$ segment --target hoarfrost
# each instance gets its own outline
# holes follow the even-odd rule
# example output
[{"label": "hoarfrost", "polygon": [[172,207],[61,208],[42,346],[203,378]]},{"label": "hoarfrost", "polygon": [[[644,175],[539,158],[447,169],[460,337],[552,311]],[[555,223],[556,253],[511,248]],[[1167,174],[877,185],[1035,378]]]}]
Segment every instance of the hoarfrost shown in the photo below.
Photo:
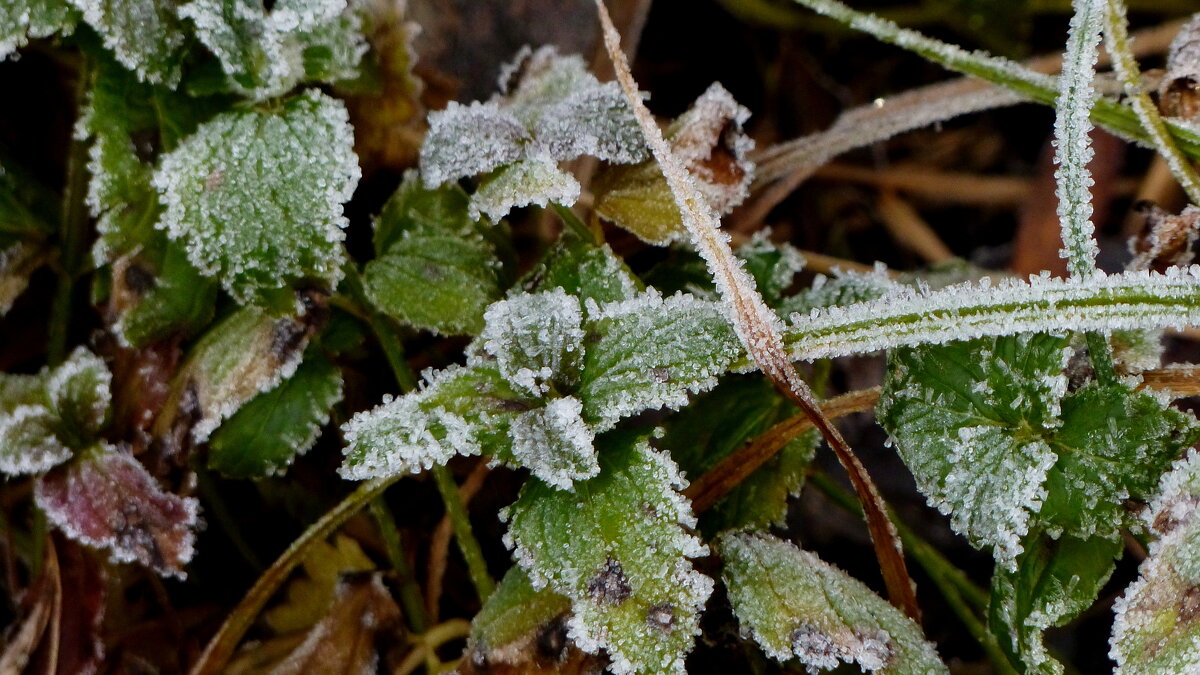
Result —
[{"label": "hoarfrost", "polygon": [[899,673],[948,673],[932,644],[925,640],[918,626],[860,582],[808,552],[768,535],[730,532],[720,537],[719,549],[725,564],[723,573],[733,610],[743,628],[771,658],[783,663],[796,657],[812,672],[838,667],[839,663],[856,664],[868,673],[878,670]]},{"label": "hoarfrost", "polygon": [[576,397],[565,397],[552,400],[545,407],[520,413],[511,423],[510,430],[513,441],[513,456],[520,465],[529,468],[534,475],[555,488],[571,490],[575,482],[594,476],[599,470],[594,447],[594,432],[581,418],[582,404]]},{"label": "hoarfrost", "polygon": [[547,153],[540,151],[528,154],[525,158],[505,166],[490,174],[472,195],[469,204],[470,218],[477,219],[483,214],[492,221],[498,221],[514,208],[535,204],[543,207],[551,203],[570,205],[576,202],[580,193],[580,185],[572,175],[560,169]]},{"label": "hoarfrost", "polygon": [[578,299],[558,288],[545,293],[517,295],[491,305],[485,312],[485,327],[480,337],[484,351],[494,358],[502,375],[534,396],[544,396],[549,390],[551,377],[559,384],[573,384],[577,381],[583,350],[582,314]]},{"label": "hoarfrost", "polygon": [[523,146],[529,139],[529,134],[514,115],[501,109],[495,101],[472,103],[466,106],[452,101],[445,110],[429,115],[429,129],[420,151],[421,177],[426,189],[432,189],[458,177],[489,172],[503,165],[519,161],[524,155]]},{"label": "hoarfrost", "polygon": [[70,35],[73,31],[76,17],[66,0],[7,0],[0,4],[0,62],[6,59],[18,49],[26,45],[30,39],[45,38],[55,34]]},{"label": "hoarfrost", "polygon": [[159,226],[172,238],[182,242],[193,265],[204,274],[218,278],[230,294],[243,303],[254,300],[258,292],[310,274],[332,284],[340,278],[342,229],[347,223],[341,204],[350,198],[360,176],[347,113],[342,103],[311,89],[284,104],[279,112],[227,112],[209,120],[164,159],[153,181],[166,208]]},{"label": "hoarfrost", "polygon": [[182,50],[187,40],[172,5],[152,0],[69,0],[83,14],[84,20],[94,28],[100,36],[106,48],[112,51],[118,62],[136,73],[143,81],[175,87],[181,78]]}]

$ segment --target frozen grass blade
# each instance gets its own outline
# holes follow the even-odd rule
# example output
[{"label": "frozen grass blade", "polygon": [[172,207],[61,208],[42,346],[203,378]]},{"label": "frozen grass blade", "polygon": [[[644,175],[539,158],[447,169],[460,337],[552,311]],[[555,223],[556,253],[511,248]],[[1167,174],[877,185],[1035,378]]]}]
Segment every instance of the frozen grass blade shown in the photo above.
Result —
[{"label": "frozen grass blade", "polygon": [[777,319],[756,290],[752,279],[737,261],[728,245],[728,236],[720,231],[716,217],[672,151],[642,100],[620,45],[620,39],[602,0],[595,1],[603,28],[605,45],[622,88],[655,158],[660,165],[694,243],[713,277],[737,333],[754,362],[779,390],[810,416],[846,469],[863,504],[875,549],[891,601],[913,619],[918,620],[920,614],[912,581],[908,574],[895,528],[888,517],[882,499],[865,470],[835,427],[822,413],[815,398],[790,361],[777,325]]},{"label": "frozen grass blade", "polygon": [[1175,143],[1154,102],[1142,87],[1140,69],[1132,53],[1126,16],[1126,9],[1122,0],[1107,0],[1104,31],[1107,51],[1110,55],[1114,69],[1123,84],[1125,92],[1144,129],[1150,134],[1156,148],[1167,164],[1192,203],[1200,204],[1200,178],[1191,162]]}]

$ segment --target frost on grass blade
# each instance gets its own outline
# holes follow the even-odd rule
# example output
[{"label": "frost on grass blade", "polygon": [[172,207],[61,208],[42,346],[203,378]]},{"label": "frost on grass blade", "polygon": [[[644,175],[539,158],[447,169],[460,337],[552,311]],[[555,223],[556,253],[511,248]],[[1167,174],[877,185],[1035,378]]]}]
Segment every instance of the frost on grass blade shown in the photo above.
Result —
[{"label": "frost on grass blade", "polygon": [[409,173],[375,222],[375,246],[377,257],[366,265],[363,272],[364,291],[373,304],[385,313],[407,324],[445,334],[476,334],[483,328],[483,312],[488,305],[500,298],[507,280],[498,251],[505,242],[497,240],[506,235],[506,229],[483,224],[468,215],[467,196],[456,185],[430,189],[422,188],[414,173]]},{"label": "frost on grass blade", "polygon": [[[713,390],[697,397],[682,410],[669,418],[664,425],[666,434],[655,444],[669,452],[688,477],[700,476],[726,457],[796,411],[765,378],[754,375],[728,376]],[[782,524],[787,514],[789,497],[798,494],[820,437],[816,430],[809,430],[786,445],[767,462],[700,517],[701,532],[713,533],[729,529],[759,529]]]},{"label": "frost on grass blade", "polygon": [[543,293],[517,295],[492,305],[485,314],[486,325],[480,337],[483,351],[495,361],[502,377],[535,397],[545,396],[553,385],[574,385],[578,380],[584,348],[583,344],[582,313],[578,299],[558,289]]},{"label": "frost on grass blade", "polygon": [[550,203],[569,205],[576,203],[580,193],[580,185],[572,175],[558,168],[557,164],[548,154],[537,152],[528,154],[525,158],[494,171],[485,178],[470,199],[470,213],[472,218],[479,218],[481,214],[496,222],[514,208],[531,205],[546,206]]},{"label": "frost on grass blade", "polygon": [[1094,153],[1089,136],[1092,129],[1091,111],[1098,95],[1092,85],[1107,0],[1076,0],[1072,3],[1075,10],[1070,23],[1067,50],[1059,83],[1059,94],[1056,102],[1055,141],[1055,161],[1059,166],[1055,173],[1058,214],[1062,229],[1063,248],[1062,255],[1068,262],[1068,269],[1073,276],[1089,276],[1096,271],[1095,261],[1098,247],[1093,234],[1091,192],[1093,182],[1088,165]]},{"label": "frost on grass blade", "polygon": [[675,465],[666,455],[652,450],[645,439],[629,434],[612,434],[599,439],[602,473],[588,481],[576,483],[574,492],[556,490],[538,481],[527,482],[518,501],[503,512],[511,527],[507,539],[515,549],[515,559],[531,578],[535,588],[547,587],[570,598],[574,615],[568,620],[569,636],[585,651],[593,654],[604,648],[612,658],[611,670],[619,675],[636,672],[684,673],[684,659],[698,632],[698,614],[712,589],[712,581],[694,570],[688,559],[706,554],[706,548],[683,528],[696,524],[684,499],[675,491],[684,484]]},{"label": "frost on grass blade", "polygon": [[6,59],[18,49],[26,45],[30,39],[45,38],[55,34],[70,35],[73,31],[78,17],[65,0],[7,0],[0,4],[0,61]]},{"label": "frost on grass blade", "polygon": [[154,182],[166,207],[160,226],[186,247],[191,261],[201,272],[219,279],[223,287],[241,302],[254,301],[261,291],[310,276],[333,284],[340,276],[342,229],[346,224],[341,204],[349,199],[360,177],[347,112],[341,103],[312,89],[282,104],[276,111],[225,112],[204,124],[175,150],[164,157]]},{"label": "frost on grass blade", "polygon": [[361,20],[353,10],[347,10],[347,0],[279,0],[268,12],[259,0],[195,0],[178,8],[179,16],[192,20],[196,36],[219,60],[233,90],[260,100],[283,94],[302,81],[330,82],[352,77],[367,46],[361,31]]},{"label": "frost on grass blade", "polygon": [[189,352],[188,358],[175,377],[170,395],[156,421],[155,436],[185,448],[190,442],[203,443],[223,421],[256,396],[272,389],[295,373],[302,359],[305,347],[324,316],[319,300],[304,296],[296,314],[278,315],[254,306],[239,309],[215,325],[195,343]]},{"label": "frost on grass blade", "polygon": [[321,428],[329,421],[331,409],[342,397],[342,377],[338,367],[319,355],[311,355],[280,385],[251,399],[216,430],[209,441],[208,467],[227,476],[242,478],[259,478],[283,472],[296,458],[309,450],[316,442]]},{"label": "frost on grass blade", "polygon": [[781,301],[777,310],[780,315],[795,315],[794,320],[802,326],[805,321],[799,318],[805,315],[811,315],[814,310],[832,307],[843,307],[880,299],[900,290],[900,286],[888,276],[885,268],[881,264],[869,273],[847,272],[839,272],[830,277],[818,275],[809,288]]},{"label": "frost on grass blade", "polygon": [[186,39],[182,25],[173,5],[155,0],[70,0],[82,13],[84,19],[100,36],[105,46],[123,66],[134,72],[144,81],[174,87],[179,83]]},{"label": "frost on grass blade", "polygon": [[683,294],[665,298],[651,289],[634,299],[590,309],[585,341],[587,347],[582,378],[578,393],[584,404],[584,417],[600,431],[610,428],[621,418],[648,409],[681,407],[687,403],[688,395],[705,391],[716,385],[716,378],[728,370],[737,359],[744,358],[744,352],[720,305]]},{"label": "frost on grass blade", "polygon": [[924,639],[920,627],[856,579],[792,544],[767,535],[730,532],[722,537],[718,549],[724,561],[723,577],[738,621],[770,657],[781,662],[796,658],[812,672],[836,668],[841,662],[858,665],[863,671],[903,675],[948,673],[933,645]]},{"label": "frost on grass blade", "polygon": [[931,504],[950,515],[953,527],[977,545],[991,546],[998,561],[1010,567],[1021,550],[1021,541],[1046,495],[1045,479],[1058,458],[1042,435],[1058,426],[1058,402],[1066,390],[1066,339],[1038,333],[1011,338],[983,339],[943,346],[892,351],[878,410],[879,423],[894,437],[898,451]]},{"label": "frost on grass blade", "polygon": [[523,50],[513,63],[506,65],[500,82],[504,92],[485,102],[474,102],[466,106],[455,103],[429,116],[430,129],[420,151],[422,177],[427,188],[465,177],[487,173],[471,201],[472,218],[484,214],[494,221],[504,217],[511,209],[532,204],[545,205],[550,202],[571,205],[579,198],[580,186],[573,176],[558,168],[558,162],[589,154],[611,162],[636,162],[647,156],[634,118],[616,86],[599,83],[587,70],[580,56],[560,56],[552,46],[535,51]]},{"label": "frost on grass blade", "polygon": [[531,407],[493,368],[478,367],[470,368],[453,367],[433,375],[421,390],[393,399],[387,399],[375,409],[355,415],[343,428],[346,442],[345,460],[338,472],[346,479],[357,480],[418,472],[444,463],[456,454],[497,456],[511,458],[510,424],[515,416]]},{"label": "frost on grass blade", "polygon": [[[687,111],[672,123],[665,133],[673,151],[693,179],[698,190],[713,211],[719,214],[727,213],[747,198],[755,165],[746,157],[755,144],[741,129],[750,115],[749,111],[737,103],[721,85],[714,83]],[[648,160],[637,165],[608,167],[597,176],[595,188],[597,213],[650,243],[663,245],[686,238],[681,216],[661,169],[655,161]]]},{"label": "frost on grass blade", "polygon": [[196,499],[182,497],[163,491],[157,482],[130,453],[106,444],[100,444],[90,448],[68,463],[53,470],[38,480],[35,487],[36,504],[46,513],[47,519],[69,537],[82,543],[107,550],[115,562],[134,562],[144,565],[165,576],[186,577],[184,566],[193,558],[194,530],[199,524],[199,505]]},{"label": "frost on grass blade", "polygon": [[1093,604],[1112,572],[1123,547],[1122,539],[1094,537],[1084,540],[1069,534],[1054,538],[1040,532],[1029,535],[1023,543],[1024,552],[1016,559],[1016,568],[1011,570],[998,566],[993,576],[988,611],[991,631],[1013,663],[1030,673],[1062,673],[1062,665],[1049,654],[1041,636],[1047,628],[1064,625]]},{"label": "frost on grass blade", "polygon": [[1185,674],[1200,670],[1200,627],[1197,623],[1197,589],[1200,585],[1200,516],[1200,454],[1193,450],[1162,478],[1159,494],[1145,515],[1146,525],[1158,538],[1150,543],[1149,556],[1141,564],[1138,578],[1114,605],[1116,616],[1109,655],[1117,662],[1116,672],[1129,675]]}]

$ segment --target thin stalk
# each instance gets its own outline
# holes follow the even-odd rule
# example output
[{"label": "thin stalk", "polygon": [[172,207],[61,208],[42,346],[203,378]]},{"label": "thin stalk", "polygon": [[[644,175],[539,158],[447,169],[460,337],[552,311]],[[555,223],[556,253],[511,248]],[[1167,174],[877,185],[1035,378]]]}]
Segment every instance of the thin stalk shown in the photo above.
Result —
[{"label": "thin stalk", "polygon": [[1123,84],[1126,95],[1142,126],[1149,134],[1156,148],[1167,164],[1192,203],[1200,204],[1200,177],[1192,163],[1177,146],[1161,116],[1157,107],[1142,86],[1141,71],[1131,50],[1125,6],[1121,0],[1107,0],[1105,18],[1105,33],[1106,48],[1111,57],[1114,69]]},{"label": "thin stalk", "polygon": [[266,603],[286,580],[294,568],[302,562],[314,544],[323,540],[402,476],[390,476],[365,482],[301,534],[267,570],[261,575],[210,640],[199,658],[189,671],[189,675],[216,675],[222,672],[237,646]]},{"label": "thin stalk", "polygon": [[912,581],[908,574],[895,532],[885,513],[882,500],[873,482],[836,427],[822,414],[816,399],[789,359],[773,313],[766,305],[750,277],[730,250],[727,235],[720,231],[717,217],[697,189],[644,104],[620,44],[620,38],[602,0],[595,0],[603,31],[604,44],[612,61],[618,81],[652,152],[663,172],[693,243],[705,261],[719,291],[733,326],[751,358],[781,393],[810,416],[848,473],[866,512],[867,524],[891,602],[916,620],[920,614]]},{"label": "thin stalk", "polygon": [[401,536],[394,519],[381,494],[370,502],[369,509],[378,526],[390,563],[398,578],[400,601],[405,613],[410,630],[416,633],[422,633],[426,630],[428,623],[424,610],[424,604],[420,588],[404,553]]},{"label": "thin stalk", "polygon": [[601,243],[596,233],[579,219],[579,218],[570,208],[557,203],[552,203],[552,207],[562,221],[566,230],[583,241],[595,244]]},{"label": "thin stalk", "polygon": [[[80,270],[85,248],[89,215],[85,201],[88,178],[86,167],[88,147],[85,141],[73,138],[70,145],[67,166],[67,178],[62,200],[62,220],[59,233],[60,253],[57,288],[51,306],[47,345],[47,360],[50,365],[58,365],[66,356],[68,335],[70,326],[75,282]],[[76,110],[82,110],[91,78],[91,71],[88,59],[81,55],[75,94]]]},{"label": "thin stalk", "polygon": [[458,487],[445,466],[434,466],[431,472],[444,503],[455,533],[455,537],[467,566],[469,574],[481,603],[485,602],[495,589],[495,584],[488,572],[481,549],[473,533],[467,512],[459,494]]},{"label": "thin stalk", "polygon": [[[999,645],[995,637],[987,629],[980,616],[987,608],[989,600],[987,593],[976,585],[958,568],[898,519],[894,519],[905,550],[925,571],[944,598],[957,618],[981,647],[998,673],[1014,675],[1018,672]],[[809,476],[809,481],[836,505],[852,513],[861,515],[861,509],[854,497],[822,472],[815,472]]]}]

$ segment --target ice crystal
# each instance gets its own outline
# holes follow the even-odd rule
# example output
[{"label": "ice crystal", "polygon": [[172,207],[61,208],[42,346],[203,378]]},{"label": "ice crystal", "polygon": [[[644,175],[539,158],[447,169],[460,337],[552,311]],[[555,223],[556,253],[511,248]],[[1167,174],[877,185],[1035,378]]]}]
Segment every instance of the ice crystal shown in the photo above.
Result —
[{"label": "ice crystal", "polygon": [[696,523],[685,500],[676,492],[684,483],[670,457],[651,449],[645,439],[626,434],[600,438],[602,471],[597,477],[576,484],[575,492],[557,491],[536,481],[527,484],[517,502],[503,512],[510,524],[508,539],[518,563],[529,575],[535,588],[548,587],[570,598],[573,614],[569,621],[569,634],[583,651],[596,653],[603,648],[612,658],[611,670],[619,675],[636,672],[684,673],[684,659],[698,631],[698,615],[712,589],[712,581],[694,570],[688,559],[706,554],[707,548],[683,529]]},{"label": "ice crystal", "polygon": [[1197,589],[1200,584],[1200,555],[1197,551],[1200,531],[1200,454],[1191,449],[1162,479],[1158,495],[1144,515],[1146,524],[1158,538],[1150,543],[1149,556],[1141,564],[1138,578],[1114,605],[1116,616],[1109,655],[1117,662],[1116,672],[1125,674],[1190,673],[1200,668],[1200,634],[1196,622],[1198,602]]},{"label": "ice crystal", "polygon": [[218,278],[225,289],[241,302],[253,301],[259,292],[305,276],[313,276],[331,283],[340,277],[342,229],[346,224],[341,205],[351,197],[360,175],[347,114],[343,104],[312,89],[284,104],[278,112],[227,112],[202,125],[175,150],[164,157],[154,182],[166,207],[160,226],[186,246],[190,261],[203,273]]},{"label": "ice crystal", "polygon": [[859,665],[863,671],[904,674],[949,672],[938,658],[935,647],[924,638],[919,627],[862,583],[793,544],[762,534],[726,534],[720,539],[719,550],[725,563],[723,574],[733,608],[743,629],[773,658],[781,662],[796,658],[811,671],[836,668],[840,662]]},{"label": "ice crystal", "polygon": [[[330,81],[352,77],[367,47],[357,14],[347,9],[347,0],[280,0],[267,12],[259,0],[193,0],[179,8],[179,15],[194,22],[196,36],[219,60],[234,89],[257,99],[263,99],[283,94],[303,80]],[[322,53],[326,58],[315,60],[309,58],[312,53]]]},{"label": "ice crystal", "polygon": [[479,191],[470,199],[473,218],[482,213],[497,221],[515,207],[553,202],[569,205],[577,200],[581,189],[574,177],[558,168],[557,162],[588,154],[613,162],[636,162],[646,156],[636,124],[616,86],[597,82],[578,55],[560,56],[554,47],[544,47],[534,52],[526,48],[501,73],[502,92],[486,102],[475,102],[465,106],[455,103],[429,116],[430,130],[421,148],[421,172],[428,189],[458,178],[487,173]]},{"label": "ice crystal", "polygon": [[81,453],[77,459],[50,472],[35,484],[35,498],[48,520],[75,541],[108,550],[114,562],[138,562],[165,576],[186,577],[184,567],[191,559],[194,549],[194,529],[199,525],[199,503],[195,498],[182,497],[163,491],[155,479],[130,453],[106,444],[99,444]]},{"label": "ice crystal", "polygon": [[81,12],[85,21],[99,34],[106,48],[112,51],[118,61],[145,81],[172,87],[177,85],[181,75],[182,53],[186,40],[180,21],[172,5],[152,0],[70,0]]},{"label": "ice crystal", "polygon": [[26,45],[30,39],[45,38],[55,34],[70,35],[75,27],[76,15],[66,0],[7,0],[0,4],[0,61],[6,59],[18,49]]}]

